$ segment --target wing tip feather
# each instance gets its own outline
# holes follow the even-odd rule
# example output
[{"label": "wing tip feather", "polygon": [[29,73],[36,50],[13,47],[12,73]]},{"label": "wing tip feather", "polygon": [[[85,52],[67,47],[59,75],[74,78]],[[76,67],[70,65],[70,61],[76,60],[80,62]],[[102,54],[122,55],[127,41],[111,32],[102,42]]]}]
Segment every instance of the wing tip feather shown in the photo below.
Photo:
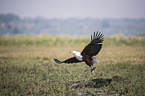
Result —
[{"label": "wing tip feather", "polygon": [[54,60],[57,64],[61,64],[62,62],[55,58],[54,57]]},{"label": "wing tip feather", "polygon": [[91,35],[91,41],[93,41],[93,40],[98,38],[100,41],[101,42],[103,42],[104,36],[102,32],[98,32],[97,30],[96,34],[94,31],[94,35],[95,36]]}]

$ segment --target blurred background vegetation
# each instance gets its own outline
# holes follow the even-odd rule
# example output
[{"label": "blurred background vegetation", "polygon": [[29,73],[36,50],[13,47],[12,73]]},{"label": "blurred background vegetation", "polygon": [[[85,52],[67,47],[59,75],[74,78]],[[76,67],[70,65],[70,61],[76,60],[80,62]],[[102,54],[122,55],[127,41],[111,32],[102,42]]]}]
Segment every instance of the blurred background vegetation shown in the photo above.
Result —
[{"label": "blurred background vegetation", "polygon": [[[90,37],[88,36],[82,36],[78,37],[74,36],[64,36],[48,35],[14,35],[10,36],[0,36],[0,45],[3,46],[9,46],[26,47],[30,46],[37,47],[42,47],[40,46],[48,47],[61,46],[59,47],[68,46],[80,46],[80,43],[83,47],[84,46],[90,42]],[[120,46],[124,45],[131,46],[145,46],[145,37],[144,35],[140,36],[136,36],[126,37],[122,35],[118,35],[110,37],[105,37],[104,41],[104,45],[103,45],[104,47],[109,46]]]},{"label": "blurred background vegetation", "polygon": [[23,19],[18,16],[14,14],[0,14],[0,35],[7,35],[26,34],[36,35],[41,34],[50,34],[63,35],[76,36],[89,35],[93,33],[91,32],[98,31],[102,31],[106,37],[114,35],[119,34],[127,36],[141,35],[145,34],[145,19],[139,18],[141,19],[132,19],[128,18],[116,19],[105,19],[89,18],[79,19],[75,18],[63,19],[47,19],[42,17],[30,18],[23,18]]},{"label": "blurred background vegetation", "polygon": [[22,47],[31,46],[73,46],[81,44],[84,45],[88,43],[90,39],[88,36],[90,36],[90,34],[93,34],[94,30],[98,31],[97,30],[102,32],[105,36],[104,47],[107,46],[113,46],[128,45],[132,46],[139,45],[145,45],[145,19],[131,19],[127,18],[121,19],[97,19],[93,18],[79,19],[72,18],[68,19],[46,19],[42,17],[30,18],[25,18],[21,19],[19,16],[12,14],[0,14],[0,45],[4,46],[8,46],[9,45]]}]

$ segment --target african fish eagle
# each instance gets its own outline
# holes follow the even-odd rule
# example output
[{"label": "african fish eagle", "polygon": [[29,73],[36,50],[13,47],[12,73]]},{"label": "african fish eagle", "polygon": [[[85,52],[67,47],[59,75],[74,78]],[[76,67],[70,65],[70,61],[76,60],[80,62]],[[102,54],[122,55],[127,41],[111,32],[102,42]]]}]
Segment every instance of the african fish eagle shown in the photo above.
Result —
[{"label": "african fish eagle", "polygon": [[104,38],[103,39],[104,35],[100,32],[97,32],[96,34],[94,31],[94,36],[91,35],[91,42],[84,48],[82,52],[73,51],[69,53],[71,53],[75,56],[70,58],[69,58],[63,61],[60,61],[54,58],[54,60],[57,64],[66,63],[73,63],[84,62],[91,68],[91,72],[93,73],[95,68],[97,68],[92,65],[99,63],[98,62],[97,58],[93,57],[94,56],[98,54],[102,47],[102,43]]}]

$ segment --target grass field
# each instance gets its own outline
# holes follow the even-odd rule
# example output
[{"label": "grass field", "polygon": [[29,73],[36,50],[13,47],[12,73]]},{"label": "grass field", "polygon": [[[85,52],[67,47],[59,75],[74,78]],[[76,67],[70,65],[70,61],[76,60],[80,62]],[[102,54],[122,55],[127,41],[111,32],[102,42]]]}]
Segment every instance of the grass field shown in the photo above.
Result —
[{"label": "grass field", "polygon": [[[44,35],[34,36],[24,36],[17,35],[19,36],[0,36],[0,95],[2,96],[11,95],[15,96],[20,95],[61,95],[65,96],[73,95],[77,95],[78,92],[88,91],[92,93],[99,93],[102,95],[145,95],[145,82],[144,84],[145,78],[145,37],[138,38],[123,38],[119,39],[115,37],[113,38],[105,38],[103,47],[100,53],[96,56],[99,60],[99,64],[95,65],[96,69],[95,68],[95,73],[91,74],[90,69],[85,63],[71,64],[66,64],[58,65],[54,62],[53,57],[60,59],[58,60],[63,60],[73,55],[67,52],[74,50],[81,51],[88,42],[89,44],[89,37],[83,37],[55,36],[51,35],[51,36]],[[103,86],[95,88],[86,87],[74,89],[69,89],[69,86],[74,82],[90,80],[96,78],[110,79],[115,76],[119,76],[121,78],[117,80],[113,80],[108,86]]]}]

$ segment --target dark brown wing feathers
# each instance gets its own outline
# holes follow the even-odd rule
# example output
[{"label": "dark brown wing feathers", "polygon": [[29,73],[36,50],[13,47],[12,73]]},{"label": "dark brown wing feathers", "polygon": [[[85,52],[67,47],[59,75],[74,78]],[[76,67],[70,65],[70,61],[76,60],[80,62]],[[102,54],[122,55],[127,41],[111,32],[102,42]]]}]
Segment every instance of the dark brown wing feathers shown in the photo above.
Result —
[{"label": "dark brown wing feathers", "polygon": [[85,47],[81,53],[83,56],[86,55],[88,55],[92,57],[93,56],[97,55],[101,49],[102,47],[103,37],[104,35],[100,33],[102,32],[98,33],[97,31],[96,35],[94,31],[94,36],[91,35],[91,42]]},{"label": "dark brown wing feathers", "polygon": [[61,62],[63,63],[73,63],[82,62],[80,61],[75,57],[70,57],[72,58],[69,58],[64,61]]}]

